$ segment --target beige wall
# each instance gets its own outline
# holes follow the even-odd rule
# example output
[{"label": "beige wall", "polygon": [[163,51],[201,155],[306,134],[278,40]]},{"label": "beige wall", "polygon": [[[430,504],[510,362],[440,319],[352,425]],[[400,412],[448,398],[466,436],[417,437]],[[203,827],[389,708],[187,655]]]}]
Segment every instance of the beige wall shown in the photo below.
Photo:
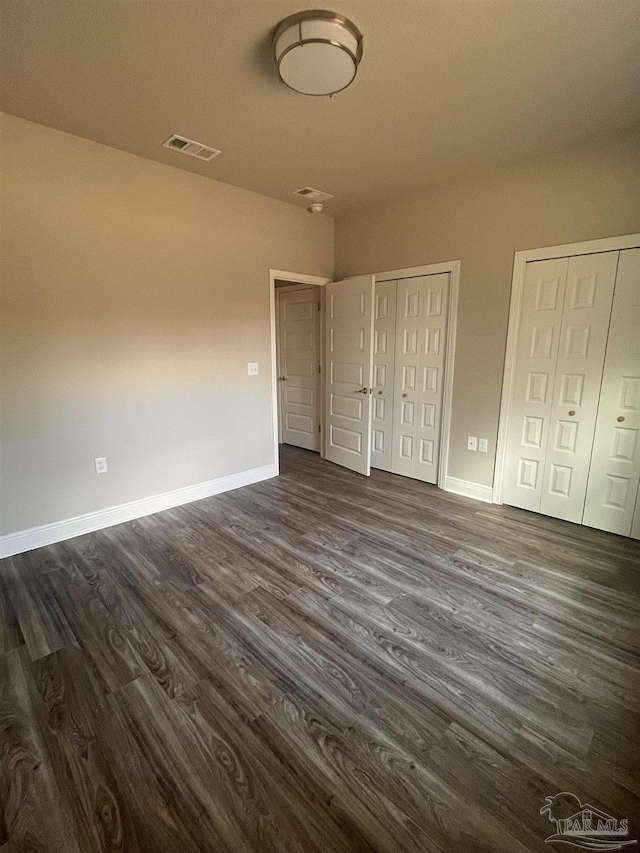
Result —
[{"label": "beige wall", "polygon": [[[0,535],[269,464],[272,460],[268,271],[270,267],[330,277],[333,273],[333,221],[327,216],[311,216],[299,208],[9,116],[2,116],[3,150],[2,166],[0,391]],[[462,261],[450,476],[491,484],[506,332],[513,252],[523,249],[640,231],[640,136],[637,132],[504,174],[490,176],[341,216],[336,226],[337,277],[454,259]],[[465,451],[467,434],[490,438],[490,454]],[[107,455],[109,473],[95,475],[93,458]],[[259,377],[246,376],[247,361],[260,363]]]},{"label": "beige wall", "polygon": [[[506,173],[490,176],[339,216],[336,221],[336,278],[450,260],[461,260],[461,273],[449,475],[487,485],[492,483],[513,259],[515,251],[640,232],[640,134],[632,133]],[[488,455],[466,450],[467,434],[490,439]]]},{"label": "beige wall", "polygon": [[[9,116],[2,116],[3,147],[1,261],[1,520],[0,533],[13,532],[264,465],[273,461],[270,382],[269,267],[324,276],[333,274],[333,220],[327,216],[312,216],[299,208]],[[96,476],[92,462],[97,455],[108,457],[109,473]],[[247,361],[259,362],[260,376],[247,377]]]}]

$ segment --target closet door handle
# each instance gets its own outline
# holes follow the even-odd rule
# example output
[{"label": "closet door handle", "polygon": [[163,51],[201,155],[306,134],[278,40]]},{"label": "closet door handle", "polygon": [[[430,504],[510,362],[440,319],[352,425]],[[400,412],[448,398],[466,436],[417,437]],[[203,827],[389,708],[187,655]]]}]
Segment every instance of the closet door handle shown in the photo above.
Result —
[{"label": "closet door handle", "polygon": [[625,421],[625,417],[623,416],[618,416],[617,419],[617,421],[621,423]]},{"label": "closet door handle", "polygon": [[407,393],[403,393],[402,396],[404,398],[406,398],[408,396]]},{"label": "closet door handle", "polygon": [[571,417],[575,416],[576,413],[575,410],[570,410],[568,413],[569,416]]}]

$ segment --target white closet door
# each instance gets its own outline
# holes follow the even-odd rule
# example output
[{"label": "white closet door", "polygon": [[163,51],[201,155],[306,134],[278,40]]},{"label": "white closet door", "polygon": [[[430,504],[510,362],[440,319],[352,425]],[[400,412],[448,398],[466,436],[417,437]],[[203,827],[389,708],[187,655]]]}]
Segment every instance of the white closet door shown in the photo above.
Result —
[{"label": "white closet door", "polygon": [[557,359],[568,266],[568,258],[529,262],[526,267],[518,330],[518,338],[507,443],[503,498],[505,503],[528,510],[539,511],[542,494],[543,472],[548,440],[555,372]]},{"label": "white closet door", "polygon": [[396,328],[396,299],[397,281],[376,282],[375,291],[374,325],[373,381],[372,418],[372,443],[371,466],[383,470],[392,471],[392,442],[394,383],[395,338]]},{"label": "white closet door", "polygon": [[[583,519],[583,524],[624,535],[630,535],[636,506],[640,476],[640,248],[620,252],[597,423]],[[640,525],[636,535],[640,538]]]},{"label": "white closet door", "polygon": [[417,475],[419,479],[435,484],[438,480],[438,468],[440,448],[446,343],[449,303],[450,273],[425,276],[423,310],[424,322],[422,342],[422,359],[420,380],[418,422],[418,442]]},{"label": "white closet door", "polygon": [[370,475],[371,447],[371,405],[373,337],[374,276],[366,275],[326,285],[325,306],[326,354],[325,459],[366,475]]},{"label": "white closet door", "polygon": [[281,434],[281,442],[316,451],[320,450],[319,421],[319,375],[318,370],[320,362],[319,339],[319,296],[317,288],[303,290],[279,292],[278,332],[279,390]]},{"label": "white closet door", "polygon": [[581,522],[584,510],[587,484],[601,384],[618,257],[618,251],[572,257],[569,261],[547,446],[540,509],[542,513],[573,522]]},{"label": "white closet door", "polygon": [[398,280],[397,293],[392,472],[437,484],[437,475],[441,424],[449,287],[449,273]]}]

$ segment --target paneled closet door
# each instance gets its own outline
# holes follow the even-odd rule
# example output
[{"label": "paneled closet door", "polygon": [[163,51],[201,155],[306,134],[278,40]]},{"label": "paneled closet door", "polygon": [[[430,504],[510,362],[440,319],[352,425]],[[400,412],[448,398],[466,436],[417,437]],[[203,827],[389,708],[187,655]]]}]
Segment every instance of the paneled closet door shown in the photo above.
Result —
[{"label": "paneled closet door", "polygon": [[395,339],[396,329],[396,301],[397,281],[377,282],[375,292],[374,315],[373,396],[372,403],[372,444],[371,467],[388,471],[392,471],[392,443],[394,384]]},{"label": "paneled closet door", "polygon": [[516,359],[508,433],[508,446],[504,476],[504,502],[526,510],[539,511],[542,497],[543,473],[548,441],[554,383],[569,261],[568,257],[527,263],[520,313]]},{"label": "paneled closet door", "polygon": [[397,290],[395,369],[394,390],[392,472],[414,478],[416,465],[417,429],[416,413],[418,402],[418,380],[420,369],[420,349],[419,340],[421,328],[424,296],[423,291],[423,279],[418,277],[398,281]]},{"label": "paneled closet door", "polygon": [[600,392],[618,258],[618,251],[569,258],[547,446],[543,477],[540,510],[544,514],[578,523],[582,521]]},{"label": "paneled closet door", "polygon": [[437,485],[441,437],[442,410],[445,374],[445,359],[449,303],[450,273],[425,276],[423,305],[424,325],[422,343],[422,359],[420,379],[418,422],[417,478]]},{"label": "paneled closet door", "polygon": [[445,273],[400,280],[397,285],[396,332],[392,472],[432,483],[437,483],[439,453],[449,289],[449,273]]},{"label": "paneled closet door", "polygon": [[635,510],[638,516],[636,538],[640,538],[640,503],[637,499],[640,479],[640,248],[620,251],[606,355],[591,466],[589,475],[583,524],[623,535],[631,535]]}]

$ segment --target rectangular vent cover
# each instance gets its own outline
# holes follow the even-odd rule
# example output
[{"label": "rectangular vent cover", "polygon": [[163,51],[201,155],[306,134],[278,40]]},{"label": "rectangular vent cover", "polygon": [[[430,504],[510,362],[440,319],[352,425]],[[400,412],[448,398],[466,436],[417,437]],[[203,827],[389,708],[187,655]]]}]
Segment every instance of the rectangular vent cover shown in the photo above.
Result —
[{"label": "rectangular vent cover", "polygon": [[309,187],[305,187],[297,191],[294,191],[294,194],[309,201],[316,202],[321,202],[333,198],[333,195]]},{"label": "rectangular vent cover", "polygon": [[221,153],[221,151],[201,144],[195,141],[174,134],[162,146],[191,156],[208,162]]}]

